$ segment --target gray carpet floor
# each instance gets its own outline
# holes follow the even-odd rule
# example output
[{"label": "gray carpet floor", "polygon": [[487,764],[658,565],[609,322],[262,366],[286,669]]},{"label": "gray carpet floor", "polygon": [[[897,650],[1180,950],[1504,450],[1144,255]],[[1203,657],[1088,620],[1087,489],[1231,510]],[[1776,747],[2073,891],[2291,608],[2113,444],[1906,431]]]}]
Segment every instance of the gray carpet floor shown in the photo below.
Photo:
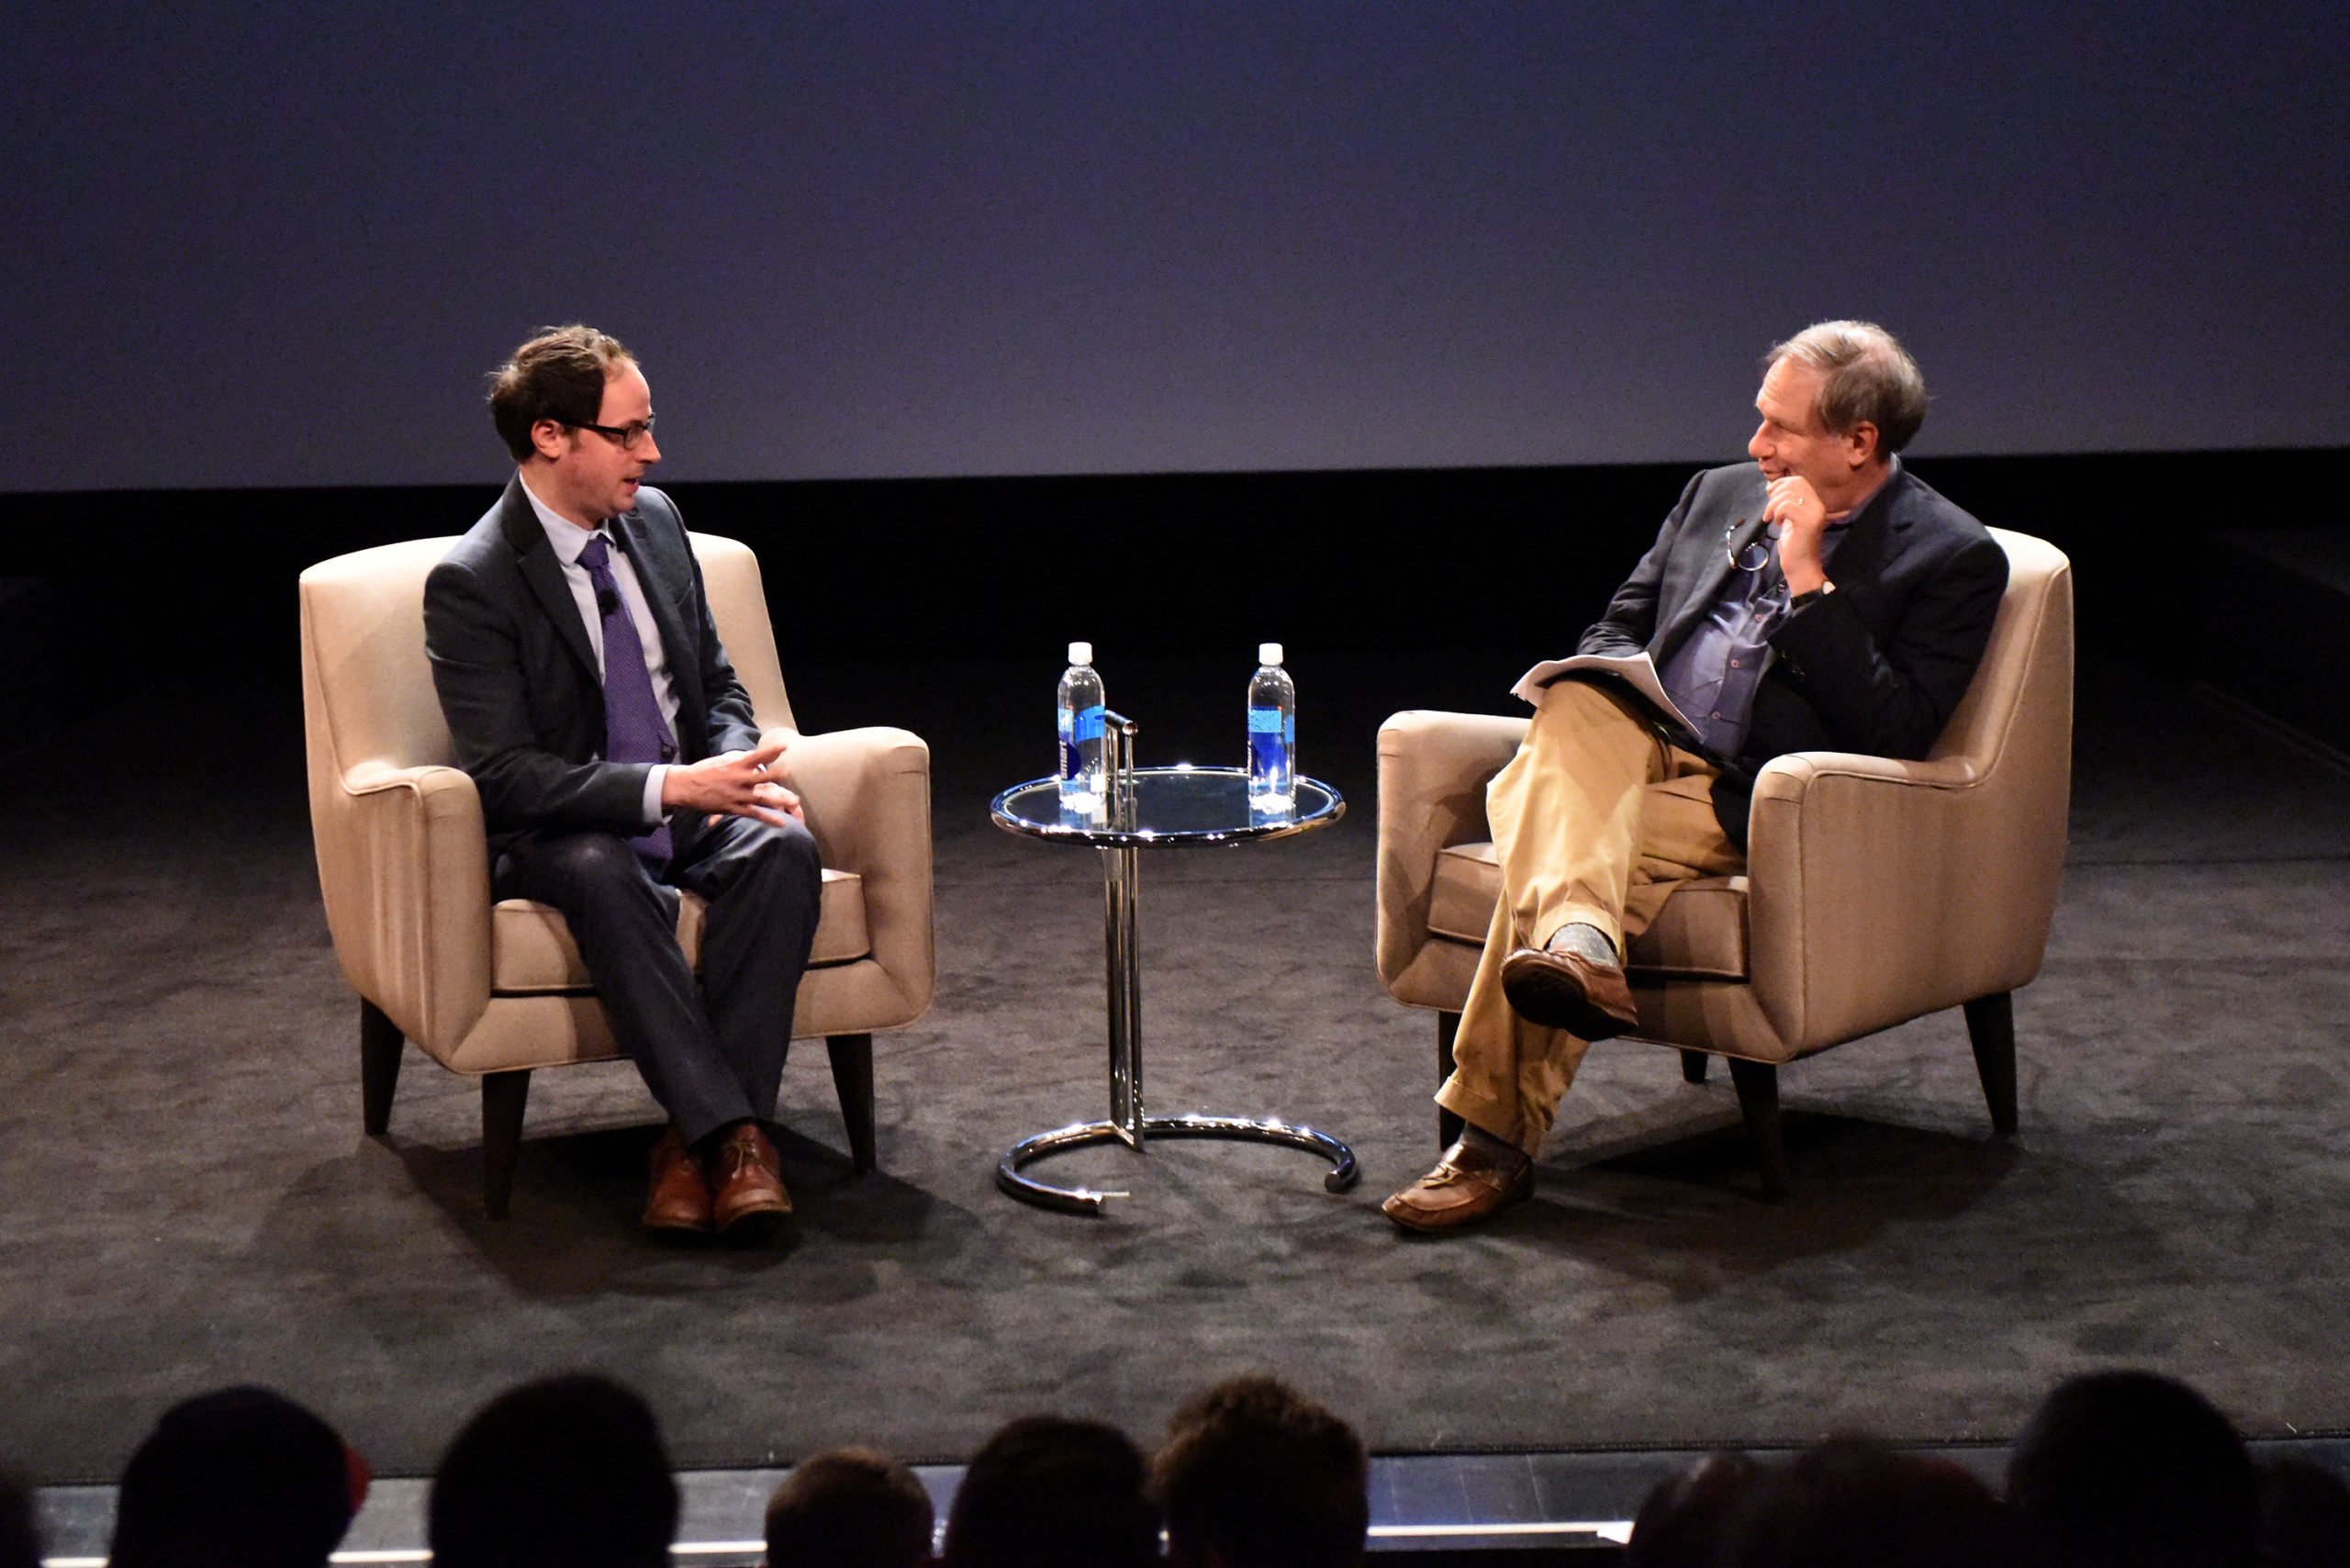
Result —
[{"label": "gray carpet floor", "polygon": [[[2350,1206],[2350,792],[2341,773],[2213,703],[2091,662],[2083,671],[2072,860],[2044,976],[2018,998],[2022,1134],[1992,1141],[1959,1018],[1931,1018],[1786,1071],[1795,1197],[1761,1202],[1727,1082],[1685,1086],[1669,1052],[1628,1042],[1595,1049],[1545,1155],[1539,1199],[1478,1235],[1434,1243],[1396,1234],[1375,1206],[1432,1158],[1432,1020],[1389,1002],[1371,971],[1372,730],[1399,706],[1506,708],[1517,664],[1499,656],[1300,661],[1307,767],[1356,801],[1335,829],[1270,846],[1157,855],[1143,868],[1144,1010],[1153,1111],[1281,1112],[1349,1139],[1364,1169],[1354,1193],[1326,1194],[1319,1160],[1290,1151],[1194,1143],[1069,1155],[1058,1169],[1134,1191],[1101,1220],[1035,1212],[993,1190],[995,1156],[1024,1133],[1102,1114],[1099,868],[1090,854],[1009,837],[984,820],[991,790],[1046,769],[1044,663],[793,671],[804,725],[906,722],[934,745],[940,989],[927,1018],[878,1042],[882,1170],[851,1181],[822,1052],[803,1045],[786,1077],[787,1168],[800,1215],[755,1249],[663,1246],[633,1223],[656,1111],[625,1064],[538,1076],[510,1221],[479,1214],[476,1092],[412,1052],[387,1138],[360,1133],[354,1014],[319,912],[290,694],[162,689],[0,769],[0,1459],[48,1482],[107,1478],[167,1403],[229,1380],[272,1383],[325,1412],[389,1474],[423,1473],[467,1411],[520,1375],[576,1365],[609,1370],[652,1394],[681,1467],[767,1465],[837,1440],[874,1441],[923,1461],[965,1458],[1004,1418],[1037,1408],[1107,1417],[1147,1439],[1185,1393],[1234,1370],[1276,1370],[1332,1404],[1381,1451],[1794,1442],[1855,1427],[1920,1441],[2007,1437],[2061,1375],[2114,1362],[2154,1366],[2204,1388],[2251,1433],[2280,1436],[2350,1427],[2350,1300],[2340,1275]],[[1225,761],[1247,670],[1169,663],[1109,672],[1113,702],[1144,721],[1143,761]]]}]

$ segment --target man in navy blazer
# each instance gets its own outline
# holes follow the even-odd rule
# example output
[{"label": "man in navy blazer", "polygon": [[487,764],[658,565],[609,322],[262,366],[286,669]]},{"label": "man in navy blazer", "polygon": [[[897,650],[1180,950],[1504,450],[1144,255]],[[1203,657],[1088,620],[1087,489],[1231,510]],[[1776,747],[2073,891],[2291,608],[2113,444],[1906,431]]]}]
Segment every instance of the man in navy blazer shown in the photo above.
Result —
[{"label": "man in navy blazer", "polygon": [[[660,460],[648,384],[624,346],[589,327],[543,331],[496,374],[490,396],[493,421],[518,462],[504,495],[430,574],[425,589],[426,647],[459,764],[477,783],[489,837],[494,897],[543,901],[564,914],[619,1040],[671,1119],[654,1152],[645,1225],[697,1233],[790,1211],[766,1123],[772,1121],[800,979],[812,944],[821,894],[820,857],[788,782],[785,738],[762,743],[745,694],[719,640],[677,508],[643,477]],[[699,982],[674,935],[678,888],[710,900]]]},{"label": "man in navy blazer", "polygon": [[1546,688],[1521,749],[1488,788],[1488,810],[1504,890],[1455,1037],[1455,1071],[1436,1098],[1464,1121],[1464,1133],[1430,1173],[1387,1200],[1384,1212],[1407,1229],[1439,1232],[1475,1223],[1532,1193],[1534,1159],[1589,1042],[1621,1033],[1638,1022],[1621,957],[1683,880],[1741,872],[1754,778],[1774,756],[1816,749],[1921,758],[1964,693],[1987,640],[2007,577],[2006,554],[1979,523],[1907,471],[1897,454],[1923,421],[1927,395],[1915,364],[1887,331],[1868,322],[1819,323],[1773,349],[1756,405],[1761,421],[1747,448],[1754,463],[1705,471],[1691,480],[1651,547],[1580,644],[1580,653],[1649,656],[1686,729],[1612,679],[1563,679]]}]

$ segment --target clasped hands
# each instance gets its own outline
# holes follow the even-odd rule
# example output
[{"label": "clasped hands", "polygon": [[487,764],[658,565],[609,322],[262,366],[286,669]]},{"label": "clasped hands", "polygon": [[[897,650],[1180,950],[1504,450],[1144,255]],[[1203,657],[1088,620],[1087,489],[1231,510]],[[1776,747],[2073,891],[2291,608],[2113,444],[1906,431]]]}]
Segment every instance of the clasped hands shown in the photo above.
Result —
[{"label": "clasped hands", "polygon": [[1779,525],[1777,551],[1781,571],[1789,594],[1798,596],[1819,588],[1828,579],[1819,550],[1828,517],[1827,507],[1808,480],[1789,473],[1768,482],[1763,519]]},{"label": "clasped hands", "polygon": [[663,777],[662,803],[665,810],[686,809],[705,812],[711,825],[722,815],[743,815],[778,827],[792,820],[805,820],[800,797],[782,781],[789,777],[784,756],[794,734],[766,740],[753,749],[725,753],[690,764],[672,765]]}]

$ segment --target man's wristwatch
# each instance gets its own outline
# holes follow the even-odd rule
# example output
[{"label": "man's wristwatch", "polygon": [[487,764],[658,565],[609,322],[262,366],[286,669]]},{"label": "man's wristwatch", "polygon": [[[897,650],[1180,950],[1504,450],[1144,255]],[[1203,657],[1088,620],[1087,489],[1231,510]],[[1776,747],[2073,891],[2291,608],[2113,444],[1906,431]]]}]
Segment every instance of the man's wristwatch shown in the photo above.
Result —
[{"label": "man's wristwatch", "polygon": [[1789,601],[1789,610],[1795,611],[1803,610],[1835,591],[1835,586],[1832,582],[1824,582],[1819,588],[1793,596]]}]

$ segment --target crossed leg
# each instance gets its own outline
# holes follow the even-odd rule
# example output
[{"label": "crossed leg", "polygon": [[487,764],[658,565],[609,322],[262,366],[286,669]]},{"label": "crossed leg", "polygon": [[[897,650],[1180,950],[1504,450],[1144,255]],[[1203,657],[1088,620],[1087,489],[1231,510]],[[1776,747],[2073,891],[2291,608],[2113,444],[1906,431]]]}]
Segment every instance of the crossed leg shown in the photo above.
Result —
[{"label": "crossed leg", "polygon": [[1620,955],[1649,926],[1681,881],[1742,871],[1744,857],[1722,832],[1710,796],[1716,764],[1662,737],[1639,700],[1601,683],[1569,680],[1550,686],[1517,754],[1488,787],[1488,812],[1504,887],[1454,1041],[1455,1072],[1436,1095],[1440,1105],[1528,1155],[1538,1154],[1588,1045],[1566,1031],[1536,1025],[1514,1012],[1502,991],[1501,965],[1515,947],[1544,946],[1566,924],[1585,923],[1607,935]]}]

